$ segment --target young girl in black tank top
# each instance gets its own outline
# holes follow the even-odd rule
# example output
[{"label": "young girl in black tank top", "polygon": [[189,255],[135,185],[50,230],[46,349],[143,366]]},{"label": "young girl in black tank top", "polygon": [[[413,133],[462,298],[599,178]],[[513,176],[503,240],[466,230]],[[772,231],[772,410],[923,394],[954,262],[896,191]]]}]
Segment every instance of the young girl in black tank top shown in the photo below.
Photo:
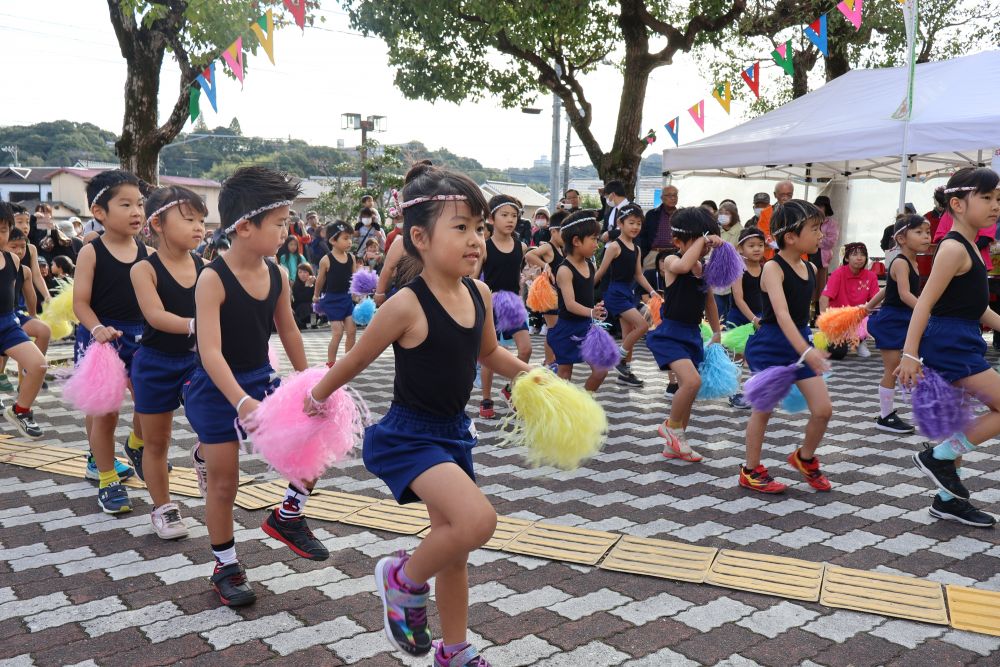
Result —
[{"label": "young girl in black tank top", "polygon": [[[808,484],[818,491],[829,491],[832,487],[820,470],[816,452],[832,413],[832,406],[822,374],[828,370],[827,354],[812,347],[812,335],[808,323],[815,283],[815,266],[801,259],[801,255],[816,253],[822,236],[820,226],[824,219],[822,212],[812,204],[801,200],[792,200],[775,206],[770,228],[779,248],[773,260],[766,263],[762,272],[763,310],[760,327],[746,344],[745,357],[752,372],[758,373],[772,367],[799,363],[795,384],[805,397],[810,414],[801,446],[787,458],[789,465],[803,475]],[[738,485],[757,492],[771,494],[782,493],[788,486],[773,479],[761,462],[761,449],[771,413],[753,409],[746,431],[746,462],[739,471]]]},{"label": "young girl in black tank top", "polygon": [[[551,281],[554,286],[556,273],[565,258],[564,249],[561,233],[561,226],[566,217],[566,212],[559,211],[552,218],[549,224],[550,239],[529,251],[525,254],[525,264],[537,267],[543,271],[536,279],[543,279]],[[547,332],[556,325],[558,314],[558,309],[554,309],[542,314],[546,329],[540,333],[546,336],[544,346],[544,365],[555,371],[554,354],[547,341]]]},{"label": "young girl in black tank top", "polygon": [[[980,415],[960,432],[954,432],[932,449],[928,448],[913,456],[914,464],[930,478],[939,491],[929,511],[932,516],[978,527],[993,527],[995,517],[978,510],[968,502],[969,492],[959,478],[957,464],[961,456],[1000,434],[1000,377],[985,358],[986,346],[980,331],[980,323],[1000,332],[1000,316],[989,307],[989,290],[986,266],[974,241],[979,231],[996,225],[1000,211],[1000,177],[988,168],[964,168],[950,178],[944,190],[948,210],[954,219],[954,226],[939,245],[930,276],[916,304],[908,329],[897,374],[904,388],[913,387],[920,381],[922,366],[932,369],[948,382],[954,384],[986,405],[990,411]],[[935,424],[929,415],[926,422]]]},{"label": "young girl in black tank top", "polygon": [[130,269],[131,281],[146,323],[140,347],[134,356],[131,374],[136,415],[142,427],[145,442],[139,447],[126,446],[126,451],[139,477],[145,481],[153,506],[150,518],[155,533],[162,539],[179,539],[188,535],[177,504],[170,500],[168,459],[174,411],[180,406],[182,389],[190,379],[196,365],[195,342],[195,284],[205,262],[193,253],[204,237],[207,207],[197,194],[184,188],[173,186],[154,191],[145,202],[147,232],[156,242],[157,252],[138,262]]},{"label": "young girl in black tank top", "polygon": [[865,305],[870,312],[880,303],[883,307],[869,316],[867,328],[881,354],[883,363],[883,374],[879,387],[880,416],[876,420],[876,428],[890,432],[904,434],[913,433],[914,427],[899,417],[894,407],[896,379],[894,373],[899,364],[908,326],[920,292],[920,280],[915,265],[918,253],[926,252],[931,242],[930,223],[920,215],[908,215],[898,218],[894,226],[894,239],[900,251],[889,263],[885,287]]},{"label": "young girl in black tank top", "polygon": [[347,334],[344,342],[345,354],[351,350],[356,340],[356,326],[352,316],[354,304],[349,291],[352,276],[357,267],[353,256],[350,252],[352,241],[352,229],[345,223],[335,223],[328,226],[328,237],[332,250],[320,260],[313,300],[318,310],[331,324],[331,339],[328,345],[327,365],[332,365],[336,360],[341,340]]},{"label": "young girl in black tank top", "polygon": [[489,288],[465,277],[477,267],[483,247],[483,217],[487,206],[477,185],[465,177],[420,163],[410,170],[402,194],[405,223],[403,239],[409,253],[420,255],[424,265],[420,276],[382,305],[357,345],[334,365],[312,391],[312,398],[321,402],[371,364],[390,343],[394,346],[396,374],[393,403],[385,417],[366,431],[363,451],[366,468],[384,480],[398,502],[424,501],[431,515],[431,531],[411,555],[383,558],[376,567],[376,586],[384,605],[386,635],[393,644],[414,657],[431,651],[431,636],[427,623],[428,580],[436,576],[438,609],[446,630],[435,658],[436,664],[474,665],[476,649],[466,643],[467,607],[458,601],[467,594],[466,555],[490,539],[496,523],[495,511],[474,482],[471,451],[477,440],[475,427],[463,411],[473,387],[476,363],[511,378],[529,367],[498,345],[494,329]]},{"label": "young girl in black tank top", "polygon": [[[574,364],[582,362],[581,344],[592,325],[594,319],[603,320],[606,315],[603,302],[596,304],[594,291],[596,270],[591,262],[597,248],[600,226],[594,211],[580,211],[568,217],[561,231],[566,250],[566,258],[556,272],[556,281],[558,297],[558,319],[556,325],[547,331],[546,340],[553,352],[559,376],[567,380],[571,379]],[[591,367],[591,372],[584,385],[586,391],[595,392],[604,381],[608,371]]]}]

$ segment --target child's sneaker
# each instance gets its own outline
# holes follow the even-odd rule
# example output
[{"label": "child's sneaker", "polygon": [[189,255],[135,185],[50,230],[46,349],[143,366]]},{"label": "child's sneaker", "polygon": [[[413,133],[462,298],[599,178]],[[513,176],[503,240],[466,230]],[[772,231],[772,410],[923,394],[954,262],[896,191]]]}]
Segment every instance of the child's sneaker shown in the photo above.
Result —
[{"label": "child's sneaker", "polygon": [[935,495],[929,513],[935,518],[954,521],[967,525],[983,528],[993,528],[997,520],[991,515],[979,510],[966,500],[954,497],[947,501],[941,499],[940,495]]},{"label": "child's sneaker", "polygon": [[894,409],[890,414],[885,417],[880,417],[876,419],[876,429],[899,434],[910,434],[915,432],[914,427],[900,418]]},{"label": "child's sneaker", "polygon": [[495,413],[493,401],[488,399],[480,400],[479,414],[480,418],[487,419],[491,419],[495,418]]},{"label": "child's sneaker", "polygon": [[197,483],[202,497],[207,499],[207,467],[206,462],[198,459],[197,454],[200,450],[200,443],[196,443],[191,451],[190,456],[192,466],[196,473]]},{"label": "child's sneaker", "polygon": [[14,387],[9,378],[6,372],[0,372],[0,392],[9,393],[14,393]]},{"label": "child's sneaker", "polygon": [[739,486],[766,494],[781,494],[787,489],[787,485],[773,479],[770,475],[766,467],[759,465],[751,471],[747,472],[746,468],[741,465],[739,475]]},{"label": "child's sneaker", "polygon": [[281,519],[278,514],[278,508],[274,508],[268,515],[261,527],[266,534],[288,546],[294,552],[300,556],[311,560],[322,561],[329,558],[329,552],[319,539],[315,537],[303,516],[290,519]]},{"label": "child's sneaker", "polygon": [[124,453],[131,463],[134,470],[139,479],[144,481],[144,476],[142,468],[142,459],[144,448],[142,447],[135,449],[129,447],[127,438],[123,448]]},{"label": "child's sneaker", "polygon": [[256,600],[256,595],[248,583],[245,571],[240,563],[236,562],[222,567],[216,565],[215,570],[210,580],[213,589],[218,594],[222,604],[231,607],[238,607],[253,604]]},{"label": "child's sneaker", "polygon": [[500,393],[502,397],[509,407],[513,407],[511,398],[512,394],[511,385],[508,383],[501,389]]},{"label": "child's sneaker", "polygon": [[730,406],[736,409],[747,410],[752,409],[752,407],[746,400],[742,392],[731,396],[728,401]]},{"label": "child's sneaker", "polygon": [[550,363],[547,367],[552,373],[556,374],[558,371],[558,363],[554,361],[554,362]]},{"label": "child's sneaker", "polygon": [[665,393],[668,398],[672,398],[679,388],[679,383],[668,383],[666,388]]},{"label": "child's sneaker", "polygon": [[970,497],[970,493],[959,478],[954,460],[943,460],[934,458],[933,449],[929,447],[911,457],[917,468],[929,477],[938,488],[958,498],[966,500]]},{"label": "child's sneaker", "polygon": [[113,483],[108,486],[99,489],[98,496],[98,504],[105,513],[114,515],[124,513],[131,512],[131,506],[129,497],[125,488],[119,483]]},{"label": "child's sneaker", "polygon": [[[85,472],[85,478],[92,481],[100,481],[99,472],[92,454],[88,454],[87,466]],[[123,481],[131,477],[135,474],[133,469],[129,466],[116,459],[114,467],[119,479]]]},{"label": "child's sneaker", "polygon": [[40,439],[44,433],[33,419],[33,411],[30,410],[24,413],[20,413],[15,410],[16,404],[13,404],[4,410],[5,419],[11,424],[25,437],[34,440]]},{"label": "child's sneaker", "polygon": [[397,573],[405,564],[409,557],[404,551],[393,557],[386,557],[379,560],[375,569],[375,583],[384,608],[384,628],[386,636],[392,644],[409,655],[420,656],[427,654],[432,648],[430,633],[427,624],[427,602],[430,589],[426,584],[418,591],[408,591],[398,582]]},{"label": "child's sneaker", "polygon": [[169,540],[178,539],[188,537],[188,530],[181,517],[178,505],[174,503],[167,503],[156,508],[151,512],[150,517],[153,528],[158,537],[162,539]]},{"label": "child's sneaker", "polygon": [[443,642],[439,643],[435,652],[434,667],[491,667],[489,663],[483,658],[479,654],[475,647],[467,644],[463,649],[447,656],[444,653],[444,647]]},{"label": "child's sneaker", "polygon": [[811,461],[807,462],[802,460],[799,456],[799,450],[797,449],[791,453],[787,459],[788,463],[802,474],[810,486],[818,491],[831,491],[832,485],[820,471],[819,460],[815,455]]},{"label": "child's sneaker", "polygon": [[691,448],[686,439],[686,434],[682,431],[676,431],[668,427],[665,422],[658,427],[658,434],[665,439],[666,442],[664,447],[663,456],[669,459],[675,458],[690,462],[699,462],[703,460],[702,456]]}]

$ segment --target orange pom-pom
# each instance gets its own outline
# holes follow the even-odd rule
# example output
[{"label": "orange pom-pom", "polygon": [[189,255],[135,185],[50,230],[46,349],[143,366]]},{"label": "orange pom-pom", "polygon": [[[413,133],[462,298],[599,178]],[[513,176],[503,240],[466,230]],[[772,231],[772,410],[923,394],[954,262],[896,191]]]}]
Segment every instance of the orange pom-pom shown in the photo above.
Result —
[{"label": "orange pom-pom", "polygon": [[536,312],[542,313],[556,309],[558,305],[558,298],[555,290],[546,275],[541,275],[532,282],[528,292],[526,302],[528,307],[532,310]]},{"label": "orange pom-pom", "polygon": [[657,327],[661,322],[661,308],[663,304],[663,298],[658,293],[654,293],[650,298],[647,307],[649,310],[652,318],[653,328]]},{"label": "orange pom-pom", "polygon": [[817,326],[826,336],[831,345],[839,345],[847,343],[856,343],[859,339],[859,325],[867,315],[867,310],[862,306],[844,307],[829,308],[817,318]]}]

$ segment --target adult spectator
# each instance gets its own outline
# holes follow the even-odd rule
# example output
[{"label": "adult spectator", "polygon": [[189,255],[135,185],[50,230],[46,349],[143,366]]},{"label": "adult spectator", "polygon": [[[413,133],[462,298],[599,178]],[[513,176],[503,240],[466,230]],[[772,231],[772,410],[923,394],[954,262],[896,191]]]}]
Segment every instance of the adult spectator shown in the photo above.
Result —
[{"label": "adult spectator", "polygon": [[316,230],[320,228],[319,216],[317,212],[311,210],[306,213],[305,220],[305,230],[308,235],[313,236],[315,235]]},{"label": "adult spectator", "polygon": [[30,223],[30,228],[28,236],[29,241],[38,247],[52,229],[52,223],[53,209],[48,203],[42,202],[35,206],[34,218]]},{"label": "adult spectator", "polygon": [[753,211],[754,215],[746,221],[745,228],[757,228],[760,214],[767,208],[770,206],[770,195],[767,193],[756,193],[753,198]]},{"label": "adult spectator", "polygon": [[623,182],[619,180],[611,180],[603,187],[605,204],[603,215],[602,240],[608,241],[615,236],[610,233],[617,228],[617,215],[622,206],[630,203],[626,195],[625,187]]},{"label": "adult spectator", "polygon": [[549,229],[550,215],[548,209],[544,207],[540,207],[535,211],[533,228],[530,245],[536,247],[547,241],[552,237]]},{"label": "adult spectator", "polygon": [[576,189],[572,189],[565,190],[563,202],[565,203],[563,209],[570,213],[574,212],[580,209],[580,194]]},{"label": "adult spectator", "polygon": [[673,250],[672,231],[670,222],[672,215],[676,212],[679,196],[679,192],[677,186],[669,185],[663,189],[660,205],[646,212],[644,223],[639,235],[639,243],[643,257],[642,266],[644,270],[656,269],[656,257],[659,252]]},{"label": "adult spectator", "polygon": [[[765,234],[765,238],[768,245],[765,251],[765,257],[769,259],[773,257],[776,244],[771,234],[770,225],[771,217],[773,213],[773,206],[769,206],[760,213],[757,228]],[[794,186],[792,182],[787,180],[777,183],[774,190],[775,202],[778,204],[783,204],[792,199],[794,195]]]},{"label": "adult spectator", "polygon": [[719,209],[719,205],[713,200],[705,200],[699,205],[707,210],[715,217],[718,213]]},{"label": "adult spectator", "polygon": [[397,238],[401,237],[404,221],[403,212],[399,208],[390,206],[389,211],[390,220],[392,227],[387,236],[385,248],[387,252]]},{"label": "adult spectator", "polygon": [[931,210],[924,214],[924,218],[930,223],[931,235],[932,239],[935,237],[937,228],[943,215],[945,214],[946,206],[946,197],[944,193],[944,186],[940,186],[935,189],[933,194],[934,206]]},{"label": "adult spectator", "polygon": [[361,200],[361,208],[364,209],[366,208],[371,210],[373,219],[374,219],[376,225],[381,226],[381,216],[376,206],[373,196],[369,195],[364,195]]},{"label": "adult spectator", "polygon": [[816,268],[816,287],[814,295],[815,309],[817,313],[819,309],[819,299],[825,287],[828,277],[834,249],[839,238],[839,223],[834,217],[834,212],[830,198],[824,195],[816,198],[814,203],[824,214],[824,220],[821,226],[822,236],[818,252],[808,257]]},{"label": "adult spectator", "polygon": [[[720,235],[722,239],[736,247],[742,227],[736,203],[726,199],[719,206],[717,214],[717,220],[720,226]],[[719,315],[720,322],[725,322],[733,304],[731,287],[713,290]],[[702,206],[708,208],[704,202]]]},{"label": "adult spectator", "polygon": [[359,259],[363,256],[366,250],[366,244],[369,238],[373,238],[377,240],[379,244],[379,248],[384,250],[385,236],[381,228],[377,222],[376,213],[372,208],[363,208],[359,215],[359,220],[355,227],[355,236],[357,244],[355,254]]},{"label": "adult spectator", "polygon": [[524,243],[530,245],[532,237],[532,223],[523,216],[523,209],[519,203],[519,209],[518,220],[515,226],[515,232],[519,240]]}]

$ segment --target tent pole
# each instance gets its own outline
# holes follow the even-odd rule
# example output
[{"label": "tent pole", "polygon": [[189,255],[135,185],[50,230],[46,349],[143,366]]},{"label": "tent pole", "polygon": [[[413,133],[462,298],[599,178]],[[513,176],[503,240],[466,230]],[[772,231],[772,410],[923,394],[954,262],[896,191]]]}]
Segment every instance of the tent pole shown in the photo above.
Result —
[{"label": "tent pole", "polygon": [[900,188],[898,206],[898,213],[903,214],[905,210],[906,189],[909,163],[908,154],[908,124],[912,116],[915,69],[916,46],[918,19],[918,0],[904,0],[903,8],[904,22],[906,30],[908,53],[908,75],[906,95],[903,104],[906,112],[901,119],[903,123],[903,132],[900,177]]}]

